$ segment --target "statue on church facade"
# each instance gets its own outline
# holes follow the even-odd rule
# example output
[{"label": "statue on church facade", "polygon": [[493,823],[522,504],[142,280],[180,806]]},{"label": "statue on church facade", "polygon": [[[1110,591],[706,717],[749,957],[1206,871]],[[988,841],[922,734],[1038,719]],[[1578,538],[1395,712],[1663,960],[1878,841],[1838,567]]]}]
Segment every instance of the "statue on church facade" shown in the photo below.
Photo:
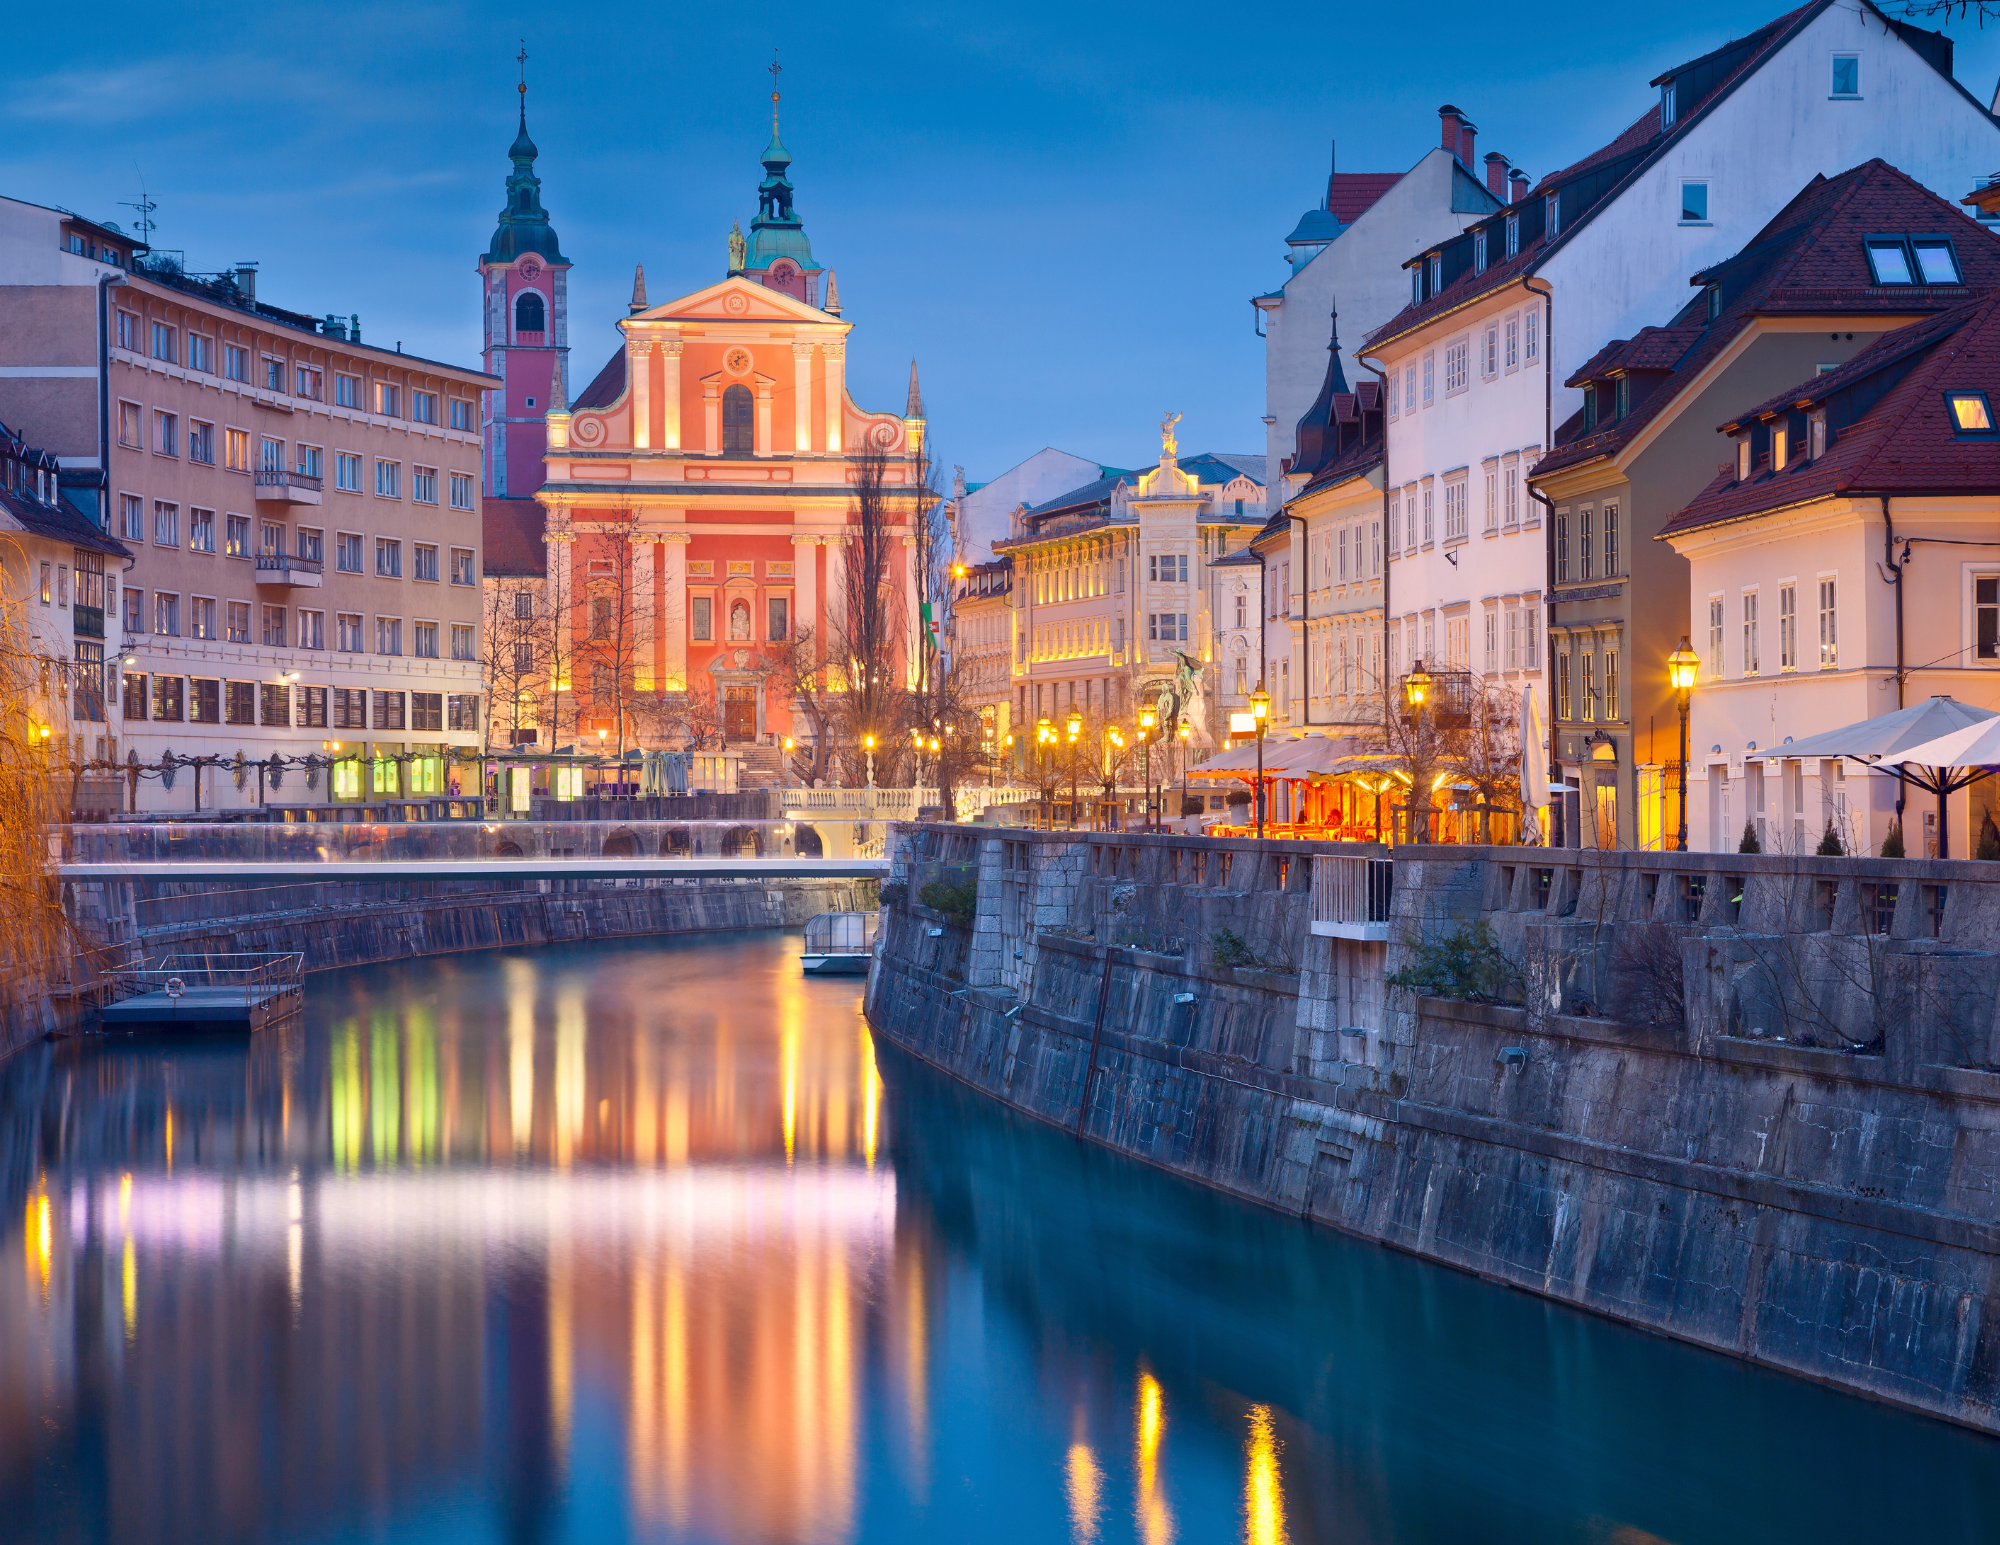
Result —
[{"label": "statue on church facade", "polygon": [[1182,416],[1180,413],[1170,413],[1163,417],[1160,428],[1162,440],[1162,454],[1164,459],[1171,459],[1177,456],[1178,446],[1176,427]]},{"label": "statue on church facade", "polygon": [[746,241],[740,229],[740,222],[733,222],[731,231],[728,237],[729,273],[740,273],[744,267],[747,249]]}]

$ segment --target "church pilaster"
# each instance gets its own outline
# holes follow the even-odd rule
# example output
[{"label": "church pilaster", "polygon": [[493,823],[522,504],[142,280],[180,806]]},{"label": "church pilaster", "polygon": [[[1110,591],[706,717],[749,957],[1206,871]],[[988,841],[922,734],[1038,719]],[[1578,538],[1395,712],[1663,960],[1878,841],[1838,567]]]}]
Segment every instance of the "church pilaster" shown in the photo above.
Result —
[{"label": "church pilaster", "polygon": [[[684,530],[653,533],[660,543],[662,633],[664,646],[659,686],[670,693],[687,690],[686,554],[690,536]],[[683,518],[683,512],[674,511],[675,518]]]},{"label": "church pilaster", "polygon": [[670,450],[681,450],[681,360],[683,345],[679,339],[670,339],[660,343],[659,348],[663,361],[663,448]]},{"label": "church pilaster", "polygon": [[632,340],[628,346],[628,367],[630,382],[631,442],[635,449],[651,448],[651,356],[653,345],[647,340]]},{"label": "church pilaster", "polygon": [[844,401],[844,342],[830,342],[822,345],[825,362],[825,424],[824,449],[831,454],[843,451]]},{"label": "church pilaster", "polygon": [[632,621],[634,644],[633,688],[637,692],[650,693],[656,689],[658,665],[659,617],[655,565],[656,547],[654,533],[634,529],[629,535],[632,569]]},{"label": "church pilaster", "polygon": [[794,400],[795,452],[802,454],[811,452],[813,447],[811,364],[814,346],[810,341],[794,341],[792,347],[795,369]]}]

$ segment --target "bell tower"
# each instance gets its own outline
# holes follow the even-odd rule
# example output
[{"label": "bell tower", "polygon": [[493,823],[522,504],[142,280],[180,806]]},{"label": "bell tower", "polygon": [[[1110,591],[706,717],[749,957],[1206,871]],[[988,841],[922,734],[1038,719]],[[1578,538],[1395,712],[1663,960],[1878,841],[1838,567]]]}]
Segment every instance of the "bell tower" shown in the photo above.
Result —
[{"label": "bell tower", "polygon": [[513,169],[506,182],[506,200],[489,246],[477,263],[482,282],[484,368],[505,381],[504,387],[487,393],[483,418],[485,495],[496,498],[530,498],[545,482],[546,415],[567,377],[567,274],[570,267],[541,202],[540,181],[533,170],[538,151],[526,128],[525,47],[518,59],[521,66],[519,128],[509,152]]}]

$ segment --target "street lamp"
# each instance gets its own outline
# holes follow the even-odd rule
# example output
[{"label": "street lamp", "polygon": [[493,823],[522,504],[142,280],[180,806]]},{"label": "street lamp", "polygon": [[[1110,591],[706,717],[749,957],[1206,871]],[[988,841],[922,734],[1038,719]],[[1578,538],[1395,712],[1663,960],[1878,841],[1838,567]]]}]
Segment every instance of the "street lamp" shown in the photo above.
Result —
[{"label": "street lamp", "polygon": [[1686,852],[1688,832],[1687,814],[1690,696],[1697,679],[1700,663],[1699,656],[1691,649],[1688,635],[1683,635],[1679,646],[1667,659],[1670,682],[1677,694],[1680,724],[1680,746],[1677,848]]},{"label": "street lamp", "polygon": [[1077,815],[1078,789],[1077,757],[1078,747],[1083,727],[1083,719],[1080,711],[1073,708],[1066,723],[1071,781],[1070,829],[1075,830]]},{"label": "street lamp", "polygon": [[789,789],[793,768],[792,758],[795,748],[794,738],[788,735],[783,738],[782,745],[784,756],[784,766],[783,771],[784,787]]},{"label": "street lamp", "polygon": [[1250,702],[1256,740],[1257,757],[1256,812],[1257,835],[1260,840],[1264,836],[1265,820],[1265,790],[1263,768],[1262,746],[1271,705],[1270,695],[1260,687],[1251,697]]},{"label": "street lamp", "polygon": [[1150,744],[1157,721],[1157,715],[1154,709],[1148,707],[1139,709],[1137,721],[1142,754],[1142,783],[1146,791],[1146,830],[1154,830],[1154,796],[1150,779]]},{"label": "street lamp", "polygon": [[875,784],[874,753],[876,742],[876,738],[872,731],[864,734],[863,740],[867,758],[867,786],[872,790]]},{"label": "street lamp", "polygon": [[[1422,739],[1422,716],[1432,694],[1434,682],[1419,658],[1404,681],[1405,696],[1413,717],[1412,746],[1416,746]],[[1411,786],[1410,823],[1410,842],[1427,843],[1429,839],[1429,792],[1420,790],[1417,781],[1413,776]],[[1420,815],[1422,819],[1421,829],[1418,825]]]}]

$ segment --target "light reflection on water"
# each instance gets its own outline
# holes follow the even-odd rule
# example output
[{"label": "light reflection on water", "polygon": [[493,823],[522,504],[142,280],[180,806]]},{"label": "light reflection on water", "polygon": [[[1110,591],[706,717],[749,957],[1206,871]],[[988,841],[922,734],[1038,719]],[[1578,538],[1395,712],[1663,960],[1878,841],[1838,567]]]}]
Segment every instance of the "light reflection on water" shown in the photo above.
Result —
[{"label": "light reflection on water", "polygon": [[[107,1540],[798,1541],[1069,1540],[1089,1545],[1459,1540],[1591,1541],[1972,1536],[2000,1521],[2000,1446],[1605,1325],[1217,1198],[1007,1114],[892,1050],[880,1056],[858,1014],[858,983],[800,979],[794,939],[738,937],[446,960],[314,981],[304,1023],[245,1042],[64,1044],[0,1063],[0,1538]],[[1823,1454],[1871,1456],[1824,1474]]]}]

